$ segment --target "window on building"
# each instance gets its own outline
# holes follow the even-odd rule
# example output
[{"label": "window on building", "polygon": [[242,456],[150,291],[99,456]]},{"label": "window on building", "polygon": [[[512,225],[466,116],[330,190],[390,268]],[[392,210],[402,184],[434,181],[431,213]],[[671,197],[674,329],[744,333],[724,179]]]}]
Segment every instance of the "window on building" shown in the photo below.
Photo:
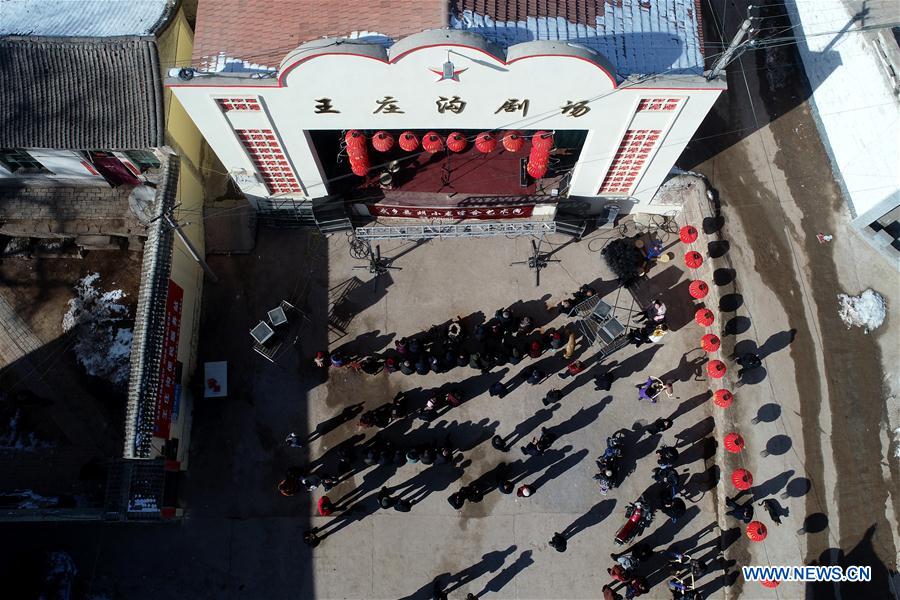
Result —
[{"label": "window on building", "polygon": [[49,174],[52,172],[46,168],[26,151],[18,149],[0,149],[0,163],[11,172],[17,174]]},{"label": "window on building", "polygon": [[154,153],[148,150],[130,150],[123,153],[139,168],[142,173],[147,170],[153,168],[159,168],[161,164]]},{"label": "window on building", "polygon": [[217,99],[217,102],[223,111],[260,111],[261,109],[259,102],[256,98],[248,98],[241,97],[237,98],[223,98]]}]

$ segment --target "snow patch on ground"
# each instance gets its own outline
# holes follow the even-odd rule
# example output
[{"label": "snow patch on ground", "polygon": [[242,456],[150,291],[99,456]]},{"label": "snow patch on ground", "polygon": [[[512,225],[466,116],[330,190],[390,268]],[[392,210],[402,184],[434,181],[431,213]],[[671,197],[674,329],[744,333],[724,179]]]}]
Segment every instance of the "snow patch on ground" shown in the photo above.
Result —
[{"label": "snow patch on ground", "polygon": [[74,287],[75,297],[69,301],[69,308],[63,317],[62,326],[65,333],[73,330],[76,337],[74,349],[78,361],[89,375],[103,378],[122,390],[127,383],[130,371],[130,354],[133,330],[125,325],[129,322],[128,307],[118,302],[126,295],[121,289],[102,292],[97,285],[100,278],[99,272],[83,277]]},{"label": "snow patch on ground", "polygon": [[893,457],[900,459],[900,427],[896,427],[893,431],[894,439],[894,448]]},{"label": "snow patch on ground", "polygon": [[887,307],[884,299],[880,294],[868,288],[859,296],[851,296],[844,294],[837,295],[840,303],[839,315],[842,320],[849,328],[853,326],[862,327],[866,333],[880,327],[886,316]]}]

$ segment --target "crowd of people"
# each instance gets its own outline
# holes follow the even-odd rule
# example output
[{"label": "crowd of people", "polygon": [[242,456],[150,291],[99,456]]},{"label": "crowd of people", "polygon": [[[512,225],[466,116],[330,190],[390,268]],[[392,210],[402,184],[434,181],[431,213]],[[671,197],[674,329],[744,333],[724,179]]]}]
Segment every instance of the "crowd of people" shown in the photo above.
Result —
[{"label": "crowd of people", "polygon": [[[558,350],[565,361],[557,373],[560,379],[574,378],[586,370],[586,364],[576,356],[576,334],[565,327],[543,331],[533,317],[501,307],[485,322],[470,325],[460,316],[431,330],[396,340],[393,348],[380,355],[350,356],[339,350],[317,352],[313,363],[321,370],[349,367],[371,374],[398,372],[406,376],[440,373],[467,367],[486,373],[499,366],[540,358],[548,350]],[[407,464],[452,465],[461,457],[448,435],[430,442],[404,446],[375,436],[359,446],[349,445],[340,448],[334,470],[290,468],[277,488],[285,497],[320,488],[325,492],[316,503],[318,515],[327,517],[347,507],[336,505],[326,493],[351,473],[371,466],[397,468]],[[412,403],[406,392],[399,392],[391,401],[362,412],[355,424],[360,433],[371,428],[382,430],[401,420],[419,418],[428,422],[467,400],[459,386],[444,386],[425,393],[425,403]],[[683,479],[676,469],[680,452],[672,445],[662,445],[656,450],[657,464],[651,477],[659,491],[653,498],[644,493],[636,503],[647,513],[647,523],[657,509],[674,522],[683,517],[687,508],[681,496]],[[627,551],[611,555],[614,563],[607,571],[613,580],[602,588],[605,600],[637,598],[651,589],[642,565],[649,565],[657,554],[646,544],[638,544]],[[536,488],[527,482],[517,485],[507,462],[501,462],[492,472],[492,478],[469,483],[450,493],[446,500],[454,510],[462,510],[466,503],[478,503],[493,489],[525,499],[535,494]],[[667,330],[666,305],[656,299],[637,316],[635,325],[626,335],[635,346],[659,341]],[[692,582],[705,571],[705,565],[677,552],[667,564],[671,574],[668,584],[674,598],[699,598]],[[596,477],[604,494],[621,483],[620,461],[628,449],[623,436],[610,436],[605,453],[597,460],[599,472]],[[526,460],[546,454],[558,437],[550,428],[542,427],[541,433],[519,447]],[[375,496],[379,509],[409,512],[414,502],[384,486]],[[597,293],[586,284],[555,307],[562,315],[573,316],[577,306]],[[651,378],[639,387],[639,399],[655,402],[662,392],[671,393],[671,383]],[[527,365],[518,375],[524,383],[538,385],[552,375],[537,365]],[[659,436],[672,426],[672,419],[660,418],[644,427],[649,436]],[[609,391],[616,375],[607,367],[595,379],[596,389]],[[547,544],[559,552],[567,551],[567,533],[555,531]],[[303,533],[303,541],[310,546],[318,546],[324,537],[315,527]],[[495,381],[487,390],[490,396],[502,398],[511,390],[501,381]],[[491,437],[491,446],[500,453],[510,452],[510,445],[499,434]],[[558,389],[552,389],[542,398],[545,408],[559,402],[563,393]],[[289,434],[285,442],[290,447],[303,447],[296,434]],[[435,584],[435,598],[447,597]],[[641,528],[628,536],[639,535]]]}]

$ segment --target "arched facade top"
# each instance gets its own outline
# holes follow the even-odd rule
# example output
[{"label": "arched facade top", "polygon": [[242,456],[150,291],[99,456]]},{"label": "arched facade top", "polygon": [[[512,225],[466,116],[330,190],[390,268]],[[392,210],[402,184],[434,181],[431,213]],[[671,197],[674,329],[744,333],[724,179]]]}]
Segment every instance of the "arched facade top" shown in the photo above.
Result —
[{"label": "arched facade top", "polygon": [[[289,75],[302,64],[314,59],[327,56],[349,56],[367,58],[383,63],[394,64],[416,53],[437,50],[446,53],[446,61],[454,62],[454,57],[463,62],[469,61],[482,66],[490,66],[491,62],[504,67],[521,60],[536,57],[555,57],[579,59],[595,66],[608,80],[613,89],[617,86],[614,66],[602,55],[586,47],[577,44],[554,41],[531,41],[512,45],[505,50],[481,36],[470,32],[448,29],[432,29],[408,36],[387,47],[375,43],[337,38],[325,38],[305,43],[287,55],[281,64],[278,73],[279,86],[287,85]],[[464,56],[461,52],[471,53],[473,56]]]}]

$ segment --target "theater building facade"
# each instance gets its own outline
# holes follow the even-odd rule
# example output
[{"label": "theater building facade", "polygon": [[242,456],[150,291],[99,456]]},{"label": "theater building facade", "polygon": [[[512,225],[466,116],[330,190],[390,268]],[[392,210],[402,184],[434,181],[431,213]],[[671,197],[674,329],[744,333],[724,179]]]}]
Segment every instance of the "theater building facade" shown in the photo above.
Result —
[{"label": "theater building facade", "polygon": [[434,29],[410,35],[389,44],[329,37],[305,43],[286,55],[277,70],[264,76],[182,71],[166,81],[238,186],[260,211],[292,211],[321,198],[338,199],[353,216],[368,216],[385,223],[398,219],[434,222],[493,219],[553,219],[560,200],[574,197],[596,208],[614,202],[625,212],[674,213],[680,207],[654,202],[655,194],[726,84],[721,80],[708,81],[702,74],[666,73],[649,76],[622,76],[604,55],[588,47],[563,41],[537,40],[501,46],[470,30]]}]

